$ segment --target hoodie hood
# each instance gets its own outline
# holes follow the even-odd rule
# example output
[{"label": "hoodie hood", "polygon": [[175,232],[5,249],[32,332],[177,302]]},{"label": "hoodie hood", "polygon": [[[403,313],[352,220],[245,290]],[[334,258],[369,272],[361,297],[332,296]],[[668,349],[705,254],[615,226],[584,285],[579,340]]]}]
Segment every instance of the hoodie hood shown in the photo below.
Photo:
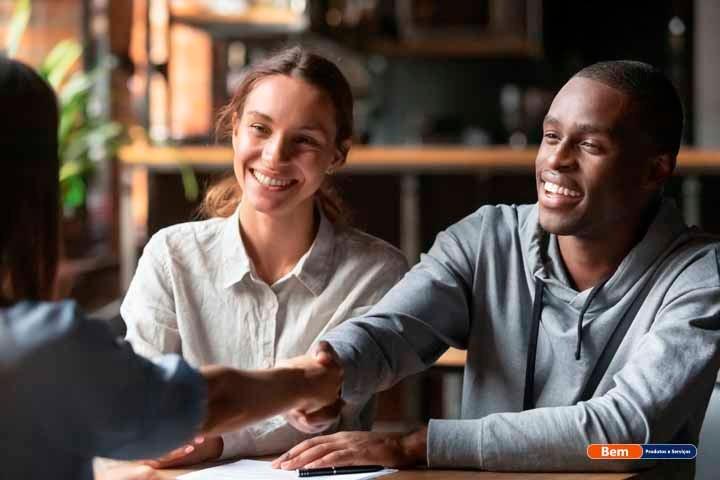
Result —
[{"label": "hoodie hood", "polygon": [[[617,269],[606,281],[587,310],[587,314],[593,314],[619,302],[663,254],[688,239],[688,235],[695,230],[686,226],[681,214],[673,200],[663,198],[653,221],[644,236],[622,261]],[[533,277],[543,283],[550,294],[577,310],[581,310],[587,301],[592,288],[579,292],[572,287],[561,256],[556,235],[544,231],[538,222],[538,209],[536,203],[523,226],[521,235],[524,249],[527,253],[528,266]]]}]

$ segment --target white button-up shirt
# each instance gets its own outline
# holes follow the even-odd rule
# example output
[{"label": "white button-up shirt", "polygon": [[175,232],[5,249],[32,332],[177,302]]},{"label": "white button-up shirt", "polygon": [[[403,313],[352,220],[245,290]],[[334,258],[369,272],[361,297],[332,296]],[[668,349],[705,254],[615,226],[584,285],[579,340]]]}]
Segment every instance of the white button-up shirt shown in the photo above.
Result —
[{"label": "white button-up shirt", "polygon": [[[317,235],[312,245],[289,273],[270,286],[256,276],[240,235],[238,210],[230,217],[181,224],[163,229],[153,236],[145,248],[134,277],[121,307],[121,313],[128,327],[127,338],[139,354],[150,358],[168,352],[180,353],[191,365],[222,364],[240,368],[268,368],[280,360],[304,354],[323,333],[347,319],[360,315],[378,301],[407,271],[407,262],[400,251],[383,241],[353,229],[337,228],[322,215]],[[309,436],[295,430],[279,416],[224,437],[223,457],[235,455],[262,455],[284,451]],[[366,406],[347,406],[341,424],[343,428],[370,428],[371,412]]]}]

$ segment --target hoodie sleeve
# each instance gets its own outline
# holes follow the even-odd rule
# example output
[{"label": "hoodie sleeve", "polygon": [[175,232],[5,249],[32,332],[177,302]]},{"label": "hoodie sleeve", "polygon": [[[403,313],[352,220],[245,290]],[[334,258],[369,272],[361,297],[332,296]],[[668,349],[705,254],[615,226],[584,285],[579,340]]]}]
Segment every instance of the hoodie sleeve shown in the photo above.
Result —
[{"label": "hoodie sleeve", "polygon": [[428,462],[431,467],[466,467],[500,471],[509,470],[560,471],[594,471],[631,470],[651,466],[648,462],[589,460],[586,455],[587,445],[594,443],[670,443],[693,413],[706,409],[720,363],[720,291],[717,254],[714,250],[700,262],[690,266],[669,290],[650,330],[637,342],[629,359],[613,378],[614,386],[602,395],[571,406],[541,408],[517,413],[496,413],[477,420],[431,420],[428,432]]},{"label": "hoodie sleeve", "polygon": [[429,367],[451,346],[465,349],[469,332],[474,253],[470,244],[460,239],[474,237],[461,230],[473,231],[476,227],[467,225],[468,221],[462,222],[439,234],[432,248],[370,311],[361,317],[347,321],[327,333],[322,339],[328,341],[338,353],[344,366],[343,398],[350,403],[363,404],[374,392],[385,390],[402,379]]}]

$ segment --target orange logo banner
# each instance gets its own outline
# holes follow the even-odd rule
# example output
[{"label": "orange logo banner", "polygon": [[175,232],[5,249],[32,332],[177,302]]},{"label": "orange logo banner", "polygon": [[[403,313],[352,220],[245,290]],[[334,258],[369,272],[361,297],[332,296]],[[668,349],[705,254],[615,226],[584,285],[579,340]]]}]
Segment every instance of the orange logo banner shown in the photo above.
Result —
[{"label": "orange logo banner", "polygon": [[642,445],[638,444],[590,444],[587,449],[587,454],[589,458],[594,459],[617,460],[622,460],[639,459],[643,457],[643,450]]}]

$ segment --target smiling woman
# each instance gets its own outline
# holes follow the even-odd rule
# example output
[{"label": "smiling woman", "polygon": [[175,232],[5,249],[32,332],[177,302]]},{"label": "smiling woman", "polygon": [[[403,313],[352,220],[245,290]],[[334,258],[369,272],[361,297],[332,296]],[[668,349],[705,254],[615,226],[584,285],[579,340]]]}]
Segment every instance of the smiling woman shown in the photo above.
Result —
[{"label": "smiling woman", "polygon": [[[351,143],[353,102],[349,84],[332,62],[297,47],[281,52],[250,68],[229,105],[220,112],[217,131],[232,138],[234,175],[209,190],[202,209],[209,219],[170,227],[157,233],[148,243],[120,312],[128,325],[128,337],[138,352],[146,356],[179,351],[194,366],[215,363],[248,368],[265,368],[308,351],[325,331],[349,318],[364,313],[385,294],[407,270],[407,262],[396,248],[346,225],[342,208],[329,183],[329,175],[344,164]],[[152,464],[158,466],[178,466],[214,458],[220,455],[266,455],[282,452],[314,433],[340,428],[349,429],[369,428],[371,421],[369,403],[345,407],[342,402],[310,416],[288,415],[225,436],[205,439]]]},{"label": "smiling woman", "polygon": [[[308,149],[317,151],[322,146],[325,153],[331,153],[331,163],[327,167],[325,173],[331,174],[344,164],[350,147],[353,129],[353,99],[349,84],[336,66],[322,57],[296,47],[281,52],[254,66],[247,72],[230,102],[220,111],[216,128],[216,137],[221,138],[232,137],[235,154],[236,174],[239,149],[245,148],[248,144],[236,145],[236,139],[239,133],[238,128],[243,120],[255,119],[257,123],[243,124],[244,130],[251,129],[258,136],[269,136],[273,131],[270,127],[273,120],[264,110],[274,104],[290,106],[300,118],[292,119],[301,127],[295,139],[298,145],[305,145]],[[243,179],[229,177],[210,188],[200,210],[206,217],[227,216],[232,214],[242,198]],[[314,195],[324,214],[335,224],[347,224],[347,214],[341,199],[332,186],[331,181],[326,174]],[[247,104],[251,92],[260,104],[259,110]],[[276,92],[286,96],[282,99],[272,97]],[[282,86],[290,86],[291,90],[286,93],[282,90]],[[273,83],[264,86],[255,92],[260,83]],[[263,149],[263,155],[271,154],[270,150]],[[285,119],[281,115],[275,121]],[[316,106],[320,106],[320,111],[315,111]],[[305,99],[304,93],[311,94]]]}]

